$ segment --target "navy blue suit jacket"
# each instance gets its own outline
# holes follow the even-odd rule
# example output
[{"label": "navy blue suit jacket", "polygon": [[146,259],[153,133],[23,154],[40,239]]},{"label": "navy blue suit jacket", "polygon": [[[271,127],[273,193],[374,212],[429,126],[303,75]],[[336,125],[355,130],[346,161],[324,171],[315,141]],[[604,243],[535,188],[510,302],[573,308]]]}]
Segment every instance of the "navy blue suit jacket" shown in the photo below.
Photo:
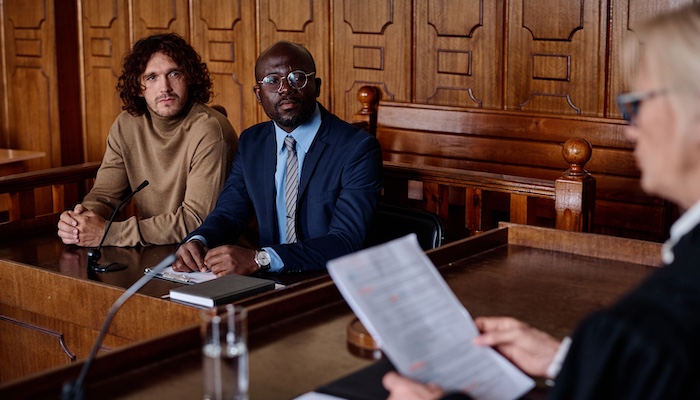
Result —
[{"label": "navy blue suit jacket", "polygon": [[276,166],[276,147],[273,121],[258,124],[242,132],[230,174],[214,209],[199,228],[190,233],[184,241],[195,235],[204,236],[210,248],[228,244],[234,244],[256,214],[258,222],[260,247],[273,247],[284,263],[284,271],[324,270],[329,260],[361,249],[382,188],[382,159],[380,145],[376,139],[365,131],[346,123],[320,106],[322,123],[305,159],[300,180],[296,220],[298,242],[293,244],[280,244],[275,202],[276,192],[274,178]]}]

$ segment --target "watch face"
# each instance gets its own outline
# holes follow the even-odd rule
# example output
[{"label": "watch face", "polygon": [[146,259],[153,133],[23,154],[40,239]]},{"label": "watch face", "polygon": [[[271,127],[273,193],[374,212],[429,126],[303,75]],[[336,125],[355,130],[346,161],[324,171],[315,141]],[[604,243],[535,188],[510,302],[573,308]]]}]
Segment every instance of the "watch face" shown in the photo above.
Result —
[{"label": "watch face", "polygon": [[259,251],[257,254],[256,258],[258,263],[260,267],[264,267],[269,266],[270,262],[270,258],[269,254],[265,251]]}]

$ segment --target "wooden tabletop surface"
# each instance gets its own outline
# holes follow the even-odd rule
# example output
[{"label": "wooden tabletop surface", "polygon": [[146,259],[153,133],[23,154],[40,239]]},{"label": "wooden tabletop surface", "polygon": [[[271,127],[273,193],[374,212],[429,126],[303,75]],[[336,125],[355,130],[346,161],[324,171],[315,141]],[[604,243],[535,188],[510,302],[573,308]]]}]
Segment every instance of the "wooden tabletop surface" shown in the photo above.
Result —
[{"label": "wooden tabletop surface", "polygon": [[[509,243],[518,235],[508,238],[508,231],[515,232],[516,228],[510,227],[438,249],[429,253],[451,288],[473,316],[488,315],[508,315],[517,317],[558,337],[568,335],[585,315],[608,305],[648,276],[656,267],[636,262],[637,255],[629,255],[635,262],[611,259],[598,248],[610,238],[596,235],[566,233],[567,240],[573,238],[591,242],[586,246],[599,256],[541,248],[540,243],[531,248],[521,236],[516,244]],[[371,360],[357,357],[348,350],[345,329],[355,316],[342,300],[329,302],[304,312],[290,312],[289,317],[262,324],[258,323],[249,331],[250,363],[250,394],[252,399],[291,399],[370,364]],[[164,337],[137,344],[101,357],[93,365],[95,373],[88,376],[88,398],[123,398],[130,399],[165,398],[201,398],[202,392],[201,353],[197,326]],[[55,393],[56,385],[77,375],[78,363],[10,386],[0,386],[0,394],[26,393],[43,385],[47,393]],[[549,242],[560,240],[560,231],[538,228],[534,234],[549,236]],[[661,247],[657,244],[646,243],[651,252]],[[310,286],[307,295],[313,297],[316,290]],[[333,284],[326,281],[324,290],[331,290]],[[317,287],[324,287],[324,278],[319,278]],[[41,389],[32,395],[43,399]],[[278,307],[293,300],[283,300]]]}]

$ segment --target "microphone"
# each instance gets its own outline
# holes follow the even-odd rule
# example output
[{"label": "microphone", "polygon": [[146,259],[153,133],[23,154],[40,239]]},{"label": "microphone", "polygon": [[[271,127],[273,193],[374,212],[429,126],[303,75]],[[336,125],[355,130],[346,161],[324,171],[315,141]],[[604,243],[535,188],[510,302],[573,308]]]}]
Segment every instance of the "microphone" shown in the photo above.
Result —
[{"label": "microphone", "polygon": [[89,355],[84,364],[76,381],[66,382],[62,389],[61,400],[82,400],[84,397],[84,391],[82,386],[88,370],[95,358],[98,350],[113,318],[121,306],[135,293],[154,277],[161,273],[166,268],[174,263],[176,259],[175,254],[170,254],[157,265],[149,270],[147,269],[148,272],[128,288],[115,302],[110,309]]},{"label": "microphone", "polygon": [[109,272],[122,270],[127,268],[126,264],[114,263],[110,263],[101,265],[97,263],[101,257],[101,253],[100,251],[106,236],[110,228],[112,223],[122,206],[127,202],[138,192],[144,188],[150,183],[145,179],[141,184],[124,199],[114,210],[109,220],[97,249],[89,249],[87,253],[88,263],[88,267],[97,272]]}]

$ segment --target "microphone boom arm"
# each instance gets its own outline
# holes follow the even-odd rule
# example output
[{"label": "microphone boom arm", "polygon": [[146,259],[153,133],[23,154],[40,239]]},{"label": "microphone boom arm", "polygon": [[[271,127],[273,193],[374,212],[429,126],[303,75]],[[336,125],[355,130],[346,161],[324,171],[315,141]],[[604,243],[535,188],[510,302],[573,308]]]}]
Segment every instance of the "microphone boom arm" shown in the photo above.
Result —
[{"label": "microphone boom arm", "polygon": [[110,309],[97,338],[84,364],[76,381],[66,383],[63,388],[62,400],[82,399],[84,395],[82,385],[90,366],[94,360],[105,335],[112,320],[121,306],[135,293],[154,277],[160,273],[166,268],[174,263],[176,259],[176,255],[172,254],[162,260],[159,264],[152,268],[143,276],[128,288],[115,302]]}]

